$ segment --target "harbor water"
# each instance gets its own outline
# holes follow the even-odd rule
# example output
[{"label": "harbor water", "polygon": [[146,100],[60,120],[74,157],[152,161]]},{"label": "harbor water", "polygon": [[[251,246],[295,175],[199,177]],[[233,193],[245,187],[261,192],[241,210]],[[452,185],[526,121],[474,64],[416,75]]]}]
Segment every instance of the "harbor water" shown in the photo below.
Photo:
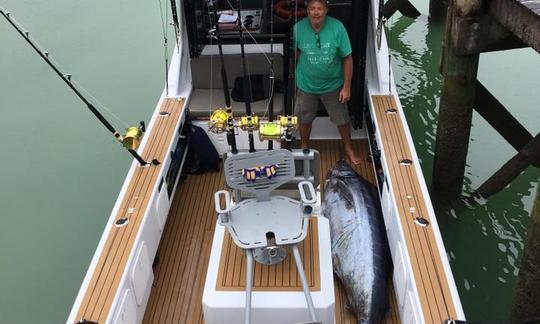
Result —
[{"label": "harbor water", "polygon": [[[0,22],[0,157],[0,323],[12,324],[65,322],[127,172],[132,159],[80,101],[3,18]],[[97,100],[91,99],[118,130],[149,120],[163,88],[165,71],[162,22],[159,2],[55,0],[3,0],[0,6],[11,14],[68,74]],[[438,220],[466,315],[470,320],[504,320],[508,315],[513,285],[517,276],[524,235],[540,171],[530,167],[503,191],[490,198],[472,205],[460,201],[435,201]],[[441,79],[438,72],[443,26],[428,23],[426,2],[416,4],[423,15],[415,20],[397,15],[387,22],[392,61],[399,92],[428,185],[431,177]],[[533,135],[540,131],[539,88],[540,57],[530,49],[523,49],[481,55],[479,79]],[[469,193],[514,155],[515,151],[475,112],[467,163],[465,192]],[[169,52],[174,43],[171,29],[168,25]],[[168,0],[160,2],[164,11]]]}]

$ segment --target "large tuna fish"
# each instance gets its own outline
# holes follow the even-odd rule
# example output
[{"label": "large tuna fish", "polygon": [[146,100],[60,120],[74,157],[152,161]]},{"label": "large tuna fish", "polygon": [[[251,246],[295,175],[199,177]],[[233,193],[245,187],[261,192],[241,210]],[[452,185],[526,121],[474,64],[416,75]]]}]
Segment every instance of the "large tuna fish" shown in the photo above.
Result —
[{"label": "large tuna fish", "polygon": [[353,309],[359,323],[377,324],[382,322],[386,312],[388,302],[387,297],[387,282],[392,266],[379,203],[375,187],[362,178],[346,163],[340,161],[328,173],[323,202],[323,213],[330,221],[332,252],[334,271],[338,276],[346,290],[349,306]]}]

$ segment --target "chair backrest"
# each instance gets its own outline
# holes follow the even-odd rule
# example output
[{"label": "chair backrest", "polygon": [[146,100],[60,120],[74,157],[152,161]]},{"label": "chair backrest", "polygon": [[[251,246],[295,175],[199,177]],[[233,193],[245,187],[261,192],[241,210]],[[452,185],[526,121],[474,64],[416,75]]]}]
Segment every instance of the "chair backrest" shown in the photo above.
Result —
[{"label": "chair backrest", "polygon": [[[225,178],[228,186],[235,189],[255,195],[257,200],[261,201],[270,199],[270,193],[278,187],[292,180],[295,175],[294,157],[290,151],[283,149],[278,150],[261,151],[250,153],[232,155],[227,158],[224,165]],[[276,174],[270,178],[264,173],[257,177],[253,181],[246,179],[244,172],[250,170],[257,168],[271,167],[269,166],[276,166]]]}]

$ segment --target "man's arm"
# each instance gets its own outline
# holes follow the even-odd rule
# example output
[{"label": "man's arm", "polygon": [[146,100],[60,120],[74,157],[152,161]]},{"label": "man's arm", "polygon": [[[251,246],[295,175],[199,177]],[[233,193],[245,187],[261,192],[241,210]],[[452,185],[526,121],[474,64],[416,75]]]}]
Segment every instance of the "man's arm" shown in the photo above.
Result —
[{"label": "man's arm", "polygon": [[349,101],[351,96],[351,87],[353,68],[353,59],[351,54],[349,54],[349,55],[343,58],[343,67],[344,81],[342,89],[339,94],[339,100],[340,102],[345,103]]}]

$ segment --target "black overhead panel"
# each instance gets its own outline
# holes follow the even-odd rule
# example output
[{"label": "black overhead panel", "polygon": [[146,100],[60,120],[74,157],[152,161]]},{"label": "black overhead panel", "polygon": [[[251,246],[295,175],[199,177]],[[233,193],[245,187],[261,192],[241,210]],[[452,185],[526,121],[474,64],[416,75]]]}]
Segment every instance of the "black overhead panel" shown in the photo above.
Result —
[{"label": "black overhead panel", "polygon": [[203,50],[210,24],[209,20],[208,9],[206,0],[185,0],[184,3],[185,17],[186,21],[190,54],[191,57],[198,57]]}]

